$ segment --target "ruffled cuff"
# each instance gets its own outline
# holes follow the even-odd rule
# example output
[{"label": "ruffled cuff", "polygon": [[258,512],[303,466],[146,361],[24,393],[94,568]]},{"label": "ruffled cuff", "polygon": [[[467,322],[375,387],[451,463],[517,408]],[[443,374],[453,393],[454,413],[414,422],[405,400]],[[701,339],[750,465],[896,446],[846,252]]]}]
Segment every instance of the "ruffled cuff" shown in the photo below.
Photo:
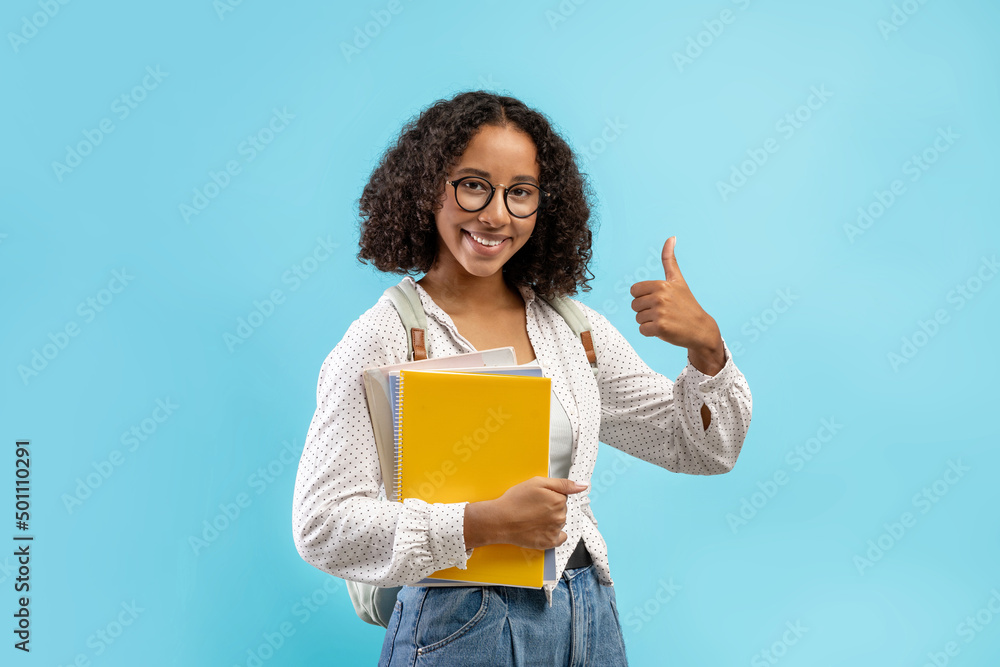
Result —
[{"label": "ruffled cuff", "polygon": [[725,362],[723,368],[714,376],[707,375],[699,370],[689,361],[682,372],[680,377],[685,377],[698,388],[698,394],[709,394],[720,391],[724,392],[733,387],[739,374],[732,360],[732,355],[723,338]]},{"label": "ruffled cuff", "polygon": [[439,503],[431,504],[418,499],[408,498],[403,501],[403,509],[397,529],[394,550],[402,555],[407,560],[418,565],[420,570],[429,573],[450,567],[466,568],[466,562],[474,550],[466,550],[464,540],[464,515],[466,503]]},{"label": "ruffled cuff", "polygon": [[436,562],[443,563],[439,569],[450,567],[457,567],[461,569],[466,569],[466,562],[472,553],[472,549],[466,550],[464,539],[464,518],[466,502],[458,503],[440,503],[431,505],[431,539],[432,549]]}]

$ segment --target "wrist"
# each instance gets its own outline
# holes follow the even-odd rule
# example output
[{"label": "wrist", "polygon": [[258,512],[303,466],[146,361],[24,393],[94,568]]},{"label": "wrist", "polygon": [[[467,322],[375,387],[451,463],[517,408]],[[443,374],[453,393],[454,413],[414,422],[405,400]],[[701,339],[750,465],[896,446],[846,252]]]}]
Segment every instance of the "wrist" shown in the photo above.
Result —
[{"label": "wrist", "polygon": [[500,542],[496,509],[494,500],[467,503],[465,508],[464,523],[464,536],[466,551],[477,547]]},{"label": "wrist", "polygon": [[689,348],[688,353],[688,358],[691,364],[702,373],[712,376],[716,375],[725,365],[726,360],[725,355],[725,348],[720,334],[712,342]]}]

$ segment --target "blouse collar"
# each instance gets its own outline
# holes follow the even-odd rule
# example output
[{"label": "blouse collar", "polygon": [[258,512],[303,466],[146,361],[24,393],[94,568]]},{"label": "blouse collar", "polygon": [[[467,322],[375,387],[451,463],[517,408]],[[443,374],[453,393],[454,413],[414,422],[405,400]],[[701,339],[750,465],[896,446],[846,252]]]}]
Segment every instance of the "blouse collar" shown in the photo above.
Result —
[{"label": "blouse collar", "polygon": [[[412,286],[416,289],[427,314],[433,314],[438,319],[443,322],[453,323],[450,317],[433,300],[424,288],[417,283],[411,276],[406,276],[402,279],[410,282]],[[519,285],[518,289],[525,303],[526,308],[530,308],[536,296],[534,291],[530,286],[524,285]]]}]

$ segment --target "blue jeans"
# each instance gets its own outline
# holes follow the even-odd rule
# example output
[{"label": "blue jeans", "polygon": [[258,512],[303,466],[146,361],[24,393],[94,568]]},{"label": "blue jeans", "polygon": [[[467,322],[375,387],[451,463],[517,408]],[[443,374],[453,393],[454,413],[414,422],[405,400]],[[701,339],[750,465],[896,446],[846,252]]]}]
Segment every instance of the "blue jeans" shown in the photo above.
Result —
[{"label": "blue jeans", "polygon": [[400,590],[387,630],[379,662],[380,667],[425,667],[433,665],[486,666],[493,667],[534,665],[580,667],[592,665],[604,667],[628,666],[613,587],[601,585],[592,565],[565,571],[553,593],[553,607],[549,607],[543,590],[503,586],[423,587],[406,585]]}]

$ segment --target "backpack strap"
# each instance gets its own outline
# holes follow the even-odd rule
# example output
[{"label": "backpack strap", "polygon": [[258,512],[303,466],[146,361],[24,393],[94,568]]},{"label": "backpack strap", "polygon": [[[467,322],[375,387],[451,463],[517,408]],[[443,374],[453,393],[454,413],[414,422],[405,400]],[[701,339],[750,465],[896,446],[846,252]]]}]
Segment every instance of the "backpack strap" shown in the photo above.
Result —
[{"label": "backpack strap", "polygon": [[384,294],[391,299],[400,317],[407,332],[407,361],[413,361],[428,359],[428,354],[425,335],[426,327],[426,317],[418,294],[409,282],[403,281],[386,289]]},{"label": "backpack strap", "polygon": [[[414,361],[428,358],[427,342],[425,337],[426,325],[426,317],[418,293],[408,281],[403,281],[385,290],[385,295],[391,299],[400,317],[407,332],[407,361]],[[598,375],[598,365],[589,322],[581,309],[568,297],[560,295],[544,300],[563,317],[575,335],[579,336],[595,377]]]},{"label": "backpack strap", "polygon": [[562,316],[574,333],[580,337],[595,377],[599,376],[596,354],[593,343],[589,322],[581,309],[566,296],[559,295],[548,299],[543,299]]},{"label": "backpack strap", "polygon": [[[392,302],[407,332],[407,360],[411,362],[428,358],[425,335],[426,327],[426,317],[418,294],[409,282],[401,281],[401,283],[387,288],[384,293]],[[367,623],[385,628],[389,622],[401,587],[379,587],[371,584],[345,579],[348,592],[357,616]]]}]

